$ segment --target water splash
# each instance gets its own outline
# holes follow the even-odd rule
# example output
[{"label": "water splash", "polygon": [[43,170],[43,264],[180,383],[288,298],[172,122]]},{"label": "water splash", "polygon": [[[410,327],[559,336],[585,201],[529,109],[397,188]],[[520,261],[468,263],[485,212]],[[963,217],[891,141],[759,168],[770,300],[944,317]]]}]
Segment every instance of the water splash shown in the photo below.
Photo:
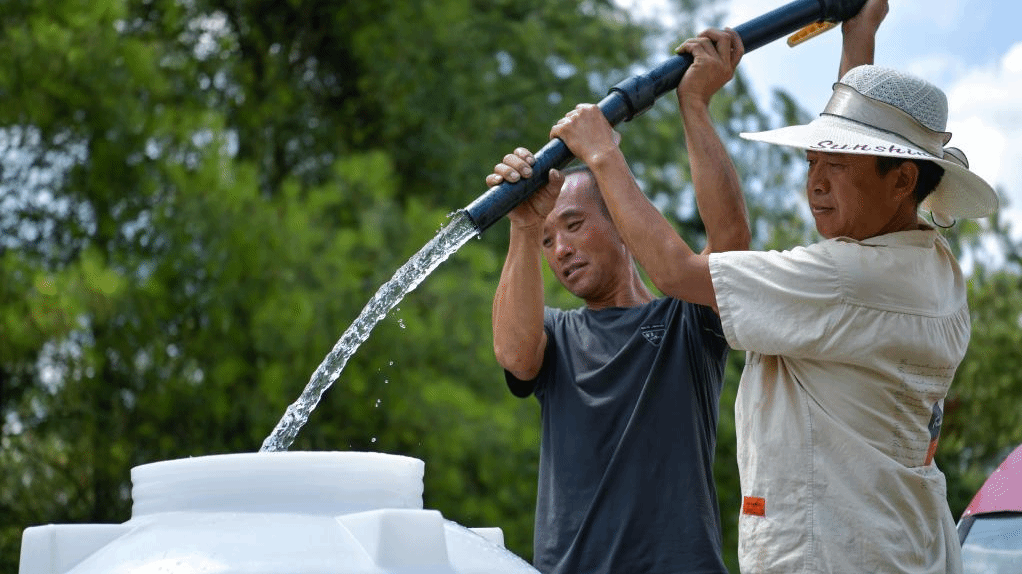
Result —
[{"label": "water splash", "polygon": [[262,444],[259,452],[277,452],[287,450],[329,386],[337,379],[351,356],[368,337],[375,325],[411,291],[423,281],[431,272],[477,233],[476,227],[464,212],[457,212],[447,225],[438,232],[436,236],[402,266],[389,281],[380,287],[313,374],[309,382],[297,400],[289,406],[275,428]]}]

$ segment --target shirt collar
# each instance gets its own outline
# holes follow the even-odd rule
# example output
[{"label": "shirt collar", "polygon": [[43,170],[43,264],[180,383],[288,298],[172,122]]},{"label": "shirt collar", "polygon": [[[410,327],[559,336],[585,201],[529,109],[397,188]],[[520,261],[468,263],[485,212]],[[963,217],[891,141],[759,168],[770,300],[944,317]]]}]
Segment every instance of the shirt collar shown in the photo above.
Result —
[{"label": "shirt collar", "polygon": [[934,227],[921,218],[917,218],[919,228],[915,230],[902,231],[885,234],[867,238],[861,241],[846,237],[833,238],[837,241],[853,243],[868,246],[875,246],[890,247],[899,246],[928,248],[933,246],[939,235]]}]

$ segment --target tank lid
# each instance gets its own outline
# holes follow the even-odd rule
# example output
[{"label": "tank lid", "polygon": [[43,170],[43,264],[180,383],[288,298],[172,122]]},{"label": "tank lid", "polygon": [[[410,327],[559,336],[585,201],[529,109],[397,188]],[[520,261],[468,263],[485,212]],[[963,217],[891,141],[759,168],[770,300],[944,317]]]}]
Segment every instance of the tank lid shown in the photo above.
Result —
[{"label": "tank lid", "polygon": [[221,512],[279,512],[301,514],[337,515],[385,508],[422,509],[424,463],[419,459],[397,455],[369,452],[332,451],[328,452],[267,452],[214,455],[164,461],[136,466],[131,470],[133,507],[132,517],[165,512],[190,511]]}]

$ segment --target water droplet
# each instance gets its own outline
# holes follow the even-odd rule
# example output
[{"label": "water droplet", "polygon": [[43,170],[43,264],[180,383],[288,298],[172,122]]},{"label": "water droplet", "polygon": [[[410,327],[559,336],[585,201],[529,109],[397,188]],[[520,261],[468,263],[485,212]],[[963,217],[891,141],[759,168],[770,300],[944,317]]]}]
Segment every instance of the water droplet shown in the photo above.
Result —
[{"label": "water droplet", "polygon": [[376,399],[375,406],[377,408],[379,407],[381,403],[381,399]]},{"label": "water droplet", "polygon": [[[432,271],[470,239],[481,236],[467,215],[457,211],[455,218],[400,268],[389,281],[379,288],[315,371],[296,402],[290,407],[264,442],[261,451],[284,451],[290,446],[327,389],[339,376],[348,360],[365,340],[378,322],[387,316],[388,312],[396,306],[406,294],[415,289]],[[403,321],[399,320],[400,327],[405,328]]]},{"label": "water droplet", "polygon": [[371,443],[375,443],[377,440],[376,436],[371,438]]}]

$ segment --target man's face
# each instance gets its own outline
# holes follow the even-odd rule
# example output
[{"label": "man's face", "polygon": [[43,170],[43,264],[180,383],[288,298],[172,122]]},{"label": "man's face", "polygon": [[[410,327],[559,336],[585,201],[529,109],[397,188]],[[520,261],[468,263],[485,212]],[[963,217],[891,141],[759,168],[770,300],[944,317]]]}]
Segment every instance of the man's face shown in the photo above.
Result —
[{"label": "man's face", "polygon": [[899,209],[900,198],[894,192],[899,175],[899,169],[893,169],[884,176],[879,175],[876,168],[876,157],[867,155],[827,153],[809,151],[806,156],[809,166],[807,180],[807,196],[817,229],[824,238],[847,237],[860,240],[886,233]]},{"label": "man's face", "polygon": [[609,216],[603,212],[587,173],[570,173],[563,185],[555,206],[544,222],[542,245],[548,264],[561,283],[571,292],[593,306],[609,305],[617,289],[624,285],[631,272],[631,259]]}]

